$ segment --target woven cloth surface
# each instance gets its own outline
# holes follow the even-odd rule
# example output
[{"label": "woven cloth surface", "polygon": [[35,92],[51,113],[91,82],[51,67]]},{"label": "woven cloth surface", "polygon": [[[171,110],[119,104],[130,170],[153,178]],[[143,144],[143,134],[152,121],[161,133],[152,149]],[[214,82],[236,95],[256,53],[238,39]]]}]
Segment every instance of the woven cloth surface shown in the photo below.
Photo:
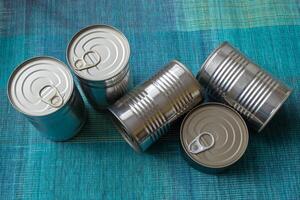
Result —
[{"label": "woven cloth surface", "polygon": [[[0,166],[0,199],[226,199],[300,199],[300,34],[300,2],[296,0],[259,0],[239,1],[207,0],[203,1],[193,0],[180,1],[176,0],[156,1],[144,0],[105,1],[95,0],[84,1],[74,0],[70,1],[56,0],[51,1],[41,0],[0,0]],[[175,58],[184,63],[195,75],[210,52],[225,39],[241,50],[254,61],[293,89],[293,93],[277,115],[261,134],[250,132],[249,146],[244,157],[231,169],[220,175],[210,175],[200,172],[189,166],[181,156],[178,133],[179,127],[175,126],[144,154],[136,154],[121,137],[105,114],[94,110],[86,103],[88,111],[88,122],[81,132],[74,139],[61,143],[52,142],[42,137],[24,117],[13,109],[7,98],[6,89],[9,76],[15,67],[23,61],[33,56],[44,55],[52,56],[66,62],[65,51],[69,40],[78,30],[92,24],[109,24],[116,27],[124,33],[130,42],[131,50],[130,64],[134,85],[140,84],[160,69],[166,63]]]}]

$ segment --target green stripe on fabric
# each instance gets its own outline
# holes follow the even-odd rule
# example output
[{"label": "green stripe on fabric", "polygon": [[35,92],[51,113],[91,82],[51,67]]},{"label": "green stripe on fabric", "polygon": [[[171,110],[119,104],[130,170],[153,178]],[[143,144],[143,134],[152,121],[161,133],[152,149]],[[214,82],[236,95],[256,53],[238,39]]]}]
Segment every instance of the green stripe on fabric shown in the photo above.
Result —
[{"label": "green stripe on fabric", "polygon": [[246,1],[237,1],[231,0],[227,1],[217,0],[210,0],[202,1],[194,0],[178,1],[176,0],[174,4],[176,15],[176,20],[177,30],[186,31],[204,30],[211,29],[238,28],[248,28],[265,26],[284,25],[300,25],[300,3],[296,0],[270,0],[264,1],[260,0]]}]

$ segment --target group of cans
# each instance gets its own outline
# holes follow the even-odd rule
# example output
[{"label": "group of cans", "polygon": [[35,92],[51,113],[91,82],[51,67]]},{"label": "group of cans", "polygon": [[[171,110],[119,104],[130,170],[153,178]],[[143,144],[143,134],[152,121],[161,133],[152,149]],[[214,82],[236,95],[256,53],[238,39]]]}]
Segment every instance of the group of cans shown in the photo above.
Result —
[{"label": "group of cans", "polygon": [[[188,112],[181,124],[180,133],[180,138],[183,155],[194,167],[209,173],[220,172],[237,162],[247,150],[249,134],[246,123],[258,132],[262,130],[292,92],[287,86],[275,79],[225,41],[209,56],[195,78],[185,65],[176,60],[171,61],[149,80],[132,90],[127,92],[131,87],[129,62],[130,54],[130,47],[127,39],[120,31],[113,27],[105,25],[93,25],[83,29],[73,36],[67,48],[66,57],[70,68],[60,61],[51,57],[35,57],[24,62],[16,68],[10,77],[8,84],[8,96],[13,107],[26,116],[33,125],[45,136],[54,141],[65,141],[76,135],[81,129],[85,123],[87,115],[83,100],[74,83],[71,70],[79,81],[82,90],[87,99],[96,110],[108,109],[114,123],[127,143],[138,152],[144,151],[167,132],[169,126],[177,119]],[[219,102],[208,102],[201,104],[205,96],[210,96]]]}]

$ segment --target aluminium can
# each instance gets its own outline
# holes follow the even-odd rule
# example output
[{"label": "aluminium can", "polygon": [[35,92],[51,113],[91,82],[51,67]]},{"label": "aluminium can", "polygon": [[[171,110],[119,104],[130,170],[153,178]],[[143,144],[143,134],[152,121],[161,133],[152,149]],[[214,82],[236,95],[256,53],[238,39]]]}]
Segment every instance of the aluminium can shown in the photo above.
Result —
[{"label": "aluminium can", "polygon": [[249,137],[248,130],[245,122],[239,113],[232,108],[224,104],[218,103],[204,103],[204,104],[197,106],[186,115],[181,125],[180,136],[181,146],[182,152],[186,160],[195,168],[207,173],[219,173],[227,169],[241,159],[247,149]]},{"label": "aluminium can", "polygon": [[279,109],[289,96],[291,94],[291,90],[284,84],[275,79],[257,65],[252,62],[233,47],[228,42],[224,42],[221,46],[216,49],[206,60],[197,76],[197,78],[202,85],[207,89],[207,93],[215,98],[224,102],[236,109],[245,119],[253,129],[259,132],[264,128]]},{"label": "aluminium can", "polygon": [[54,141],[64,141],[70,139],[78,133],[86,121],[86,113],[83,101],[75,85],[71,74],[67,66],[57,59],[50,57],[35,57],[24,62],[15,69],[9,79],[7,90],[9,100],[14,108],[25,116],[32,123],[34,127],[40,131],[42,135]]},{"label": "aluminium can", "polygon": [[175,60],[168,64],[152,78],[130,92],[117,101],[116,103],[109,107],[116,125],[122,136],[132,148],[139,152],[144,151],[162,136],[167,131],[169,124],[185,113],[201,101],[202,99],[201,93],[202,89],[200,85],[192,74],[183,64]]},{"label": "aluminium can", "polygon": [[130,72],[128,63],[130,55],[130,48],[128,40],[120,31],[113,27],[105,25],[94,25],[85,28],[76,33],[71,40],[68,46],[66,55],[69,65],[79,81],[84,93],[88,100],[95,109],[104,109],[109,105],[113,103],[123,95],[124,95],[130,85]]}]

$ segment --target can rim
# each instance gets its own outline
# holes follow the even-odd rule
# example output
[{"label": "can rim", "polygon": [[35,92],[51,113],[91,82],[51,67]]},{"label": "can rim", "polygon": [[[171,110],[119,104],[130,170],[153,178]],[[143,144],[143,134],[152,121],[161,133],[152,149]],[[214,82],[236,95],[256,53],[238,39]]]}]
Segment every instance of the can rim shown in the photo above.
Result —
[{"label": "can rim", "polygon": [[81,79],[86,80],[92,82],[102,82],[108,80],[106,79],[98,79],[100,80],[88,79],[84,78],[84,77],[75,71],[68,58],[69,53],[71,44],[75,42],[73,41],[81,34],[86,31],[94,28],[105,27],[110,28],[118,32],[124,39],[128,44],[128,56],[126,61],[126,65],[125,63],[124,66],[118,73],[113,76],[112,76],[107,79],[112,79],[119,75],[126,66],[128,65],[130,58],[131,53],[130,46],[129,42],[125,34],[115,27],[111,26],[107,24],[94,24],[82,28],[74,34],[73,35],[71,39],[68,43],[66,51],[66,59],[69,67],[75,75]]},{"label": "can rim", "polygon": [[[239,113],[235,110],[229,106],[225,104],[216,102],[206,102],[195,107],[187,113],[182,122],[180,128],[180,142],[185,154],[196,164],[207,168],[215,169],[219,169],[226,168],[234,164],[242,158],[242,157],[245,153],[247,149],[249,141],[249,131],[245,121]],[[243,151],[237,159],[232,162],[227,164],[227,165],[216,167],[207,165],[203,163],[199,163],[198,161],[191,157],[187,151],[185,146],[183,143],[183,127],[189,116],[196,110],[207,105],[214,105],[223,106],[231,110],[235,113],[236,113],[239,118],[240,118],[244,126],[246,131],[245,135],[247,136],[246,139],[245,147]]]},{"label": "can rim", "polygon": [[114,111],[112,107],[108,107],[108,110],[111,116],[116,127],[123,138],[136,152],[141,153],[142,151],[141,147],[138,144],[134,138],[128,133],[130,133],[129,131],[123,122],[120,118]]},{"label": "can rim", "polygon": [[11,105],[12,105],[14,109],[23,114],[27,116],[38,117],[48,116],[53,114],[61,110],[61,108],[57,109],[50,113],[46,114],[39,115],[33,114],[29,114],[23,111],[13,103],[10,92],[11,81],[12,81],[16,73],[20,71],[24,65],[35,60],[43,58],[46,58],[54,60],[62,64],[66,69],[67,73],[69,73],[71,80],[73,84],[71,84],[71,89],[69,90],[72,90],[71,95],[70,95],[65,99],[64,100],[65,104],[64,102],[63,106],[68,102],[72,95],[74,91],[74,80],[72,75],[65,63],[58,59],[54,57],[50,56],[41,55],[39,56],[31,57],[20,63],[14,68],[9,77],[7,84],[7,95]]},{"label": "can rim", "polygon": [[200,78],[208,67],[208,65],[207,65],[216,55],[224,46],[230,45],[231,44],[227,41],[222,42],[218,47],[217,47],[212,51],[201,66],[200,70],[197,74],[197,76],[196,76],[199,81]]},{"label": "can rim", "polygon": [[272,119],[280,109],[282,106],[286,101],[290,95],[291,95],[292,91],[289,87],[288,90],[289,90],[286,94],[285,92],[285,97],[283,99],[277,106],[275,109],[273,109],[269,117],[263,124],[260,128],[259,127],[258,133],[262,131]]}]

